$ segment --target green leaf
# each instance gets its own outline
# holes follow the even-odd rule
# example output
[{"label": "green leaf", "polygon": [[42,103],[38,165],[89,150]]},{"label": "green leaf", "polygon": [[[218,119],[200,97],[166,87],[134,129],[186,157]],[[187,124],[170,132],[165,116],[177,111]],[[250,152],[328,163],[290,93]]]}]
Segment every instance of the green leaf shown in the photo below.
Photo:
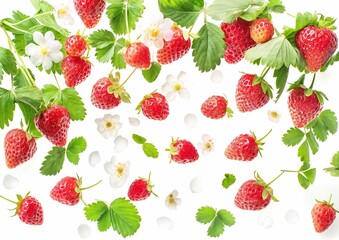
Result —
[{"label": "green leaf", "polygon": [[98,201],[88,205],[84,208],[85,215],[87,219],[87,220],[92,221],[99,221],[99,220],[102,216],[104,213],[108,212],[108,207],[105,202],[101,201]]},{"label": "green leaf", "polygon": [[306,135],[307,140],[310,147],[312,151],[313,156],[314,155],[318,152],[319,148],[319,145],[317,141],[314,136],[314,135],[312,131],[308,131]]},{"label": "green leaf", "polygon": [[337,53],[332,56],[320,70],[321,72],[325,72],[328,68],[329,66],[334,65],[335,62],[339,61],[339,50]]},{"label": "green leaf", "polygon": [[9,126],[9,122],[13,120],[13,116],[15,109],[15,97],[12,92],[3,88],[0,88],[0,128],[3,129],[4,129],[5,126]]},{"label": "green leaf", "polygon": [[235,219],[232,213],[224,209],[222,209],[217,212],[217,216],[223,221],[224,225],[229,226],[231,226],[235,224]]},{"label": "green leaf", "polygon": [[305,189],[306,189],[310,186],[310,182],[309,181],[306,177],[299,173],[298,174],[298,180],[301,186]]},{"label": "green leaf", "polygon": [[158,0],[158,5],[160,10],[163,14],[165,18],[169,18],[171,19],[179,25],[183,27],[187,27],[187,28],[193,25],[196,21],[202,11],[204,7],[204,1],[202,0]]},{"label": "green leaf", "polygon": [[222,186],[226,189],[227,189],[232,185],[235,183],[236,179],[235,175],[226,173],[224,176],[224,178],[222,182]]},{"label": "green leaf", "polygon": [[304,174],[304,175],[308,180],[311,184],[313,184],[315,180],[316,176],[316,170],[317,169],[313,168],[308,170],[302,173]]},{"label": "green leaf", "polygon": [[112,225],[110,217],[110,212],[108,211],[106,211],[100,218],[98,221],[98,229],[100,232],[104,232],[108,230]]},{"label": "green leaf", "polygon": [[86,110],[83,102],[77,91],[73,88],[66,88],[61,91],[61,95],[60,104],[64,106],[69,111],[71,119],[74,121],[80,120],[81,121],[85,119],[86,115]]},{"label": "green leaf", "polygon": [[111,60],[112,66],[116,68],[117,69],[125,69],[126,67],[126,63],[121,53],[120,54],[121,49],[125,47],[126,45],[126,40],[123,38],[121,38],[116,41],[114,49],[114,54]]},{"label": "green leaf", "polygon": [[36,111],[29,106],[25,104],[19,102],[18,104],[21,111],[24,117],[25,122],[27,126],[27,130],[33,137],[38,138],[42,137],[43,135],[37,128],[35,124],[34,119],[37,113],[36,112]]},{"label": "green leaf", "polygon": [[298,156],[302,162],[310,162],[310,158],[309,145],[307,139],[300,145],[300,147],[298,149]]},{"label": "green leaf", "polygon": [[16,74],[13,78],[13,84],[16,88],[27,87],[31,85],[27,80],[24,75],[21,69],[19,69]]},{"label": "green leaf", "polygon": [[17,71],[17,67],[16,60],[12,52],[8,49],[1,47],[0,48],[0,60],[1,66],[0,70],[3,69],[7,74],[11,75],[15,75]]},{"label": "green leaf", "polygon": [[324,168],[324,171],[328,172],[332,175],[331,176],[335,177],[339,177],[339,168],[330,167],[328,168]]},{"label": "green leaf", "polygon": [[326,168],[324,169],[325,171],[330,173],[332,175],[330,176],[339,177],[339,152],[336,152],[333,156],[331,160],[331,164],[333,167]]},{"label": "green leaf", "polygon": [[338,152],[332,157],[331,164],[333,166],[339,168],[339,152]]},{"label": "green leaf", "polygon": [[146,138],[143,137],[139,135],[135,134],[133,134],[132,137],[135,142],[139,144],[144,144],[146,142]]},{"label": "green leaf", "polygon": [[30,1],[33,6],[37,11],[40,10],[41,6],[40,5],[41,0],[30,0]]},{"label": "green leaf", "polygon": [[208,229],[208,236],[213,237],[219,237],[222,233],[223,235],[224,229],[224,224],[222,220],[218,217],[217,217],[215,218],[214,218],[211,224]]},{"label": "green leaf", "polygon": [[296,66],[299,60],[299,55],[296,49],[295,49],[284,35],[279,36],[274,38],[269,41],[262,44],[258,44],[258,45],[246,51],[245,55],[245,59],[252,63],[259,62],[263,65],[265,65],[272,68],[279,69],[284,66],[287,68],[292,65],[292,66]]},{"label": "green leaf", "polygon": [[157,158],[159,157],[159,153],[156,147],[151,143],[144,143],[142,146],[142,148],[146,156],[149,157],[153,158]]},{"label": "green leaf", "polygon": [[283,136],[282,141],[283,141],[285,145],[289,146],[293,146],[297,145],[302,141],[305,136],[305,133],[299,129],[297,128],[290,128]]},{"label": "green leaf", "polygon": [[0,86],[2,84],[3,76],[4,75],[3,66],[1,62],[0,63]]},{"label": "green leaf", "polygon": [[156,62],[153,62],[151,66],[148,70],[144,70],[143,69],[142,74],[146,80],[147,81],[150,83],[154,82],[158,77],[160,73],[162,66],[162,65]]},{"label": "green leaf", "polygon": [[209,223],[215,218],[216,214],[216,210],[214,208],[207,206],[199,208],[197,213],[196,214],[196,220],[201,223],[205,224]]},{"label": "green leaf", "polygon": [[[7,18],[3,20],[3,24],[7,31],[9,31],[17,35],[18,34],[23,34],[27,32],[27,29],[29,29],[34,26],[39,25],[38,20],[37,22],[34,18],[28,19],[30,17],[19,11],[13,11],[12,14],[13,19]],[[16,24],[15,27],[15,28],[9,26],[11,25],[5,23],[8,22],[11,24]]]},{"label": "green leaf", "polygon": [[338,126],[338,122],[334,112],[330,110],[325,110],[320,113],[318,117],[311,122],[307,127],[312,129],[316,138],[321,141],[323,142],[327,140],[329,133],[334,134],[337,132]]},{"label": "green leaf", "polygon": [[53,147],[51,151],[49,151],[47,156],[45,157],[45,161],[43,161],[42,166],[40,169],[40,174],[48,176],[55,175],[61,171],[62,167],[64,162],[66,149],[62,147]]},{"label": "green leaf", "polygon": [[70,162],[76,165],[78,164],[80,159],[79,154],[85,151],[87,147],[87,143],[84,137],[75,137],[77,138],[73,138],[69,143],[67,147],[66,154],[67,157]]},{"label": "green leaf", "polygon": [[[136,29],[136,24],[141,17],[144,11],[144,0],[107,0],[105,1],[111,4],[107,8],[106,13],[110,21],[110,25],[114,33],[119,35],[126,34],[132,30]],[[128,20],[128,29],[126,22],[126,13]]]},{"label": "green leaf", "polygon": [[113,57],[114,53],[115,37],[111,31],[105,30],[100,30],[93,32],[89,37],[89,42],[91,46],[91,47],[95,48],[96,52],[95,56],[99,62],[103,62],[104,63],[109,61]]},{"label": "green leaf", "polygon": [[110,213],[112,226],[114,230],[118,232],[121,236],[125,238],[134,234],[138,230],[140,226],[141,218],[139,215],[138,211],[134,205],[128,200],[124,198],[119,198],[115,200],[110,204]]},{"label": "green leaf", "polygon": [[286,85],[289,73],[289,67],[283,66],[281,68],[277,69],[274,70],[274,76],[276,79],[276,88],[278,91],[277,96],[275,100],[276,103],[280,98],[284,92]]},{"label": "green leaf", "polygon": [[270,11],[277,13],[284,13],[286,9],[282,2],[279,0],[270,0],[267,7],[268,7]]},{"label": "green leaf", "polygon": [[201,72],[207,72],[216,68],[221,62],[221,58],[223,58],[226,45],[223,39],[224,38],[224,34],[220,28],[216,25],[207,21],[198,32],[199,38],[194,39],[192,45],[194,61]]},{"label": "green leaf", "polygon": [[37,114],[39,112],[42,102],[42,93],[40,89],[34,86],[28,86],[26,87],[16,88],[14,91],[15,97],[17,102],[20,103],[24,104],[28,106],[34,110]]}]

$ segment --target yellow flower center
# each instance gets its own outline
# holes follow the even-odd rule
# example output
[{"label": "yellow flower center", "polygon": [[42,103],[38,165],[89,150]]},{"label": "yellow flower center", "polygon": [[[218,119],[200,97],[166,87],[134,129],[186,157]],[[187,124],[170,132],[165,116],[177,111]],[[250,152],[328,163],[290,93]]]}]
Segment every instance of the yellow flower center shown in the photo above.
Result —
[{"label": "yellow flower center", "polygon": [[63,7],[63,8],[58,9],[57,13],[59,18],[61,18],[65,16],[68,12],[68,8],[67,7]]},{"label": "yellow flower center", "polygon": [[41,55],[46,56],[50,53],[50,50],[49,49],[45,47],[41,47],[40,49]]},{"label": "yellow flower center", "polygon": [[212,140],[208,140],[205,144],[205,148],[207,151],[211,151],[213,147],[213,143]]},{"label": "yellow flower center", "polygon": [[180,91],[182,89],[182,85],[179,83],[175,83],[173,87],[175,91]]},{"label": "yellow flower center", "polygon": [[175,204],[175,199],[173,195],[174,194],[170,194],[167,199],[168,203],[168,204],[173,205]]},{"label": "yellow flower center", "polygon": [[105,124],[106,128],[112,128],[113,124],[111,121],[106,121]]},{"label": "yellow flower center", "polygon": [[274,118],[278,118],[279,117],[279,113],[275,111],[271,111],[273,112],[270,112],[271,117]]},{"label": "yellow flower center", "polygon": [[118,163],[116,167],[115,165],[115,170],[118,176],[118,177],[122,177],[126,166],[126,164],[122,163]]},{"label": "yellow flower center", "polygon": [[157,41],[159,39],[161,31],[160,30],[159,26],[157,25],[151,25],[150,27],[145,30],[145,32],[146,38],[152,41]]}]

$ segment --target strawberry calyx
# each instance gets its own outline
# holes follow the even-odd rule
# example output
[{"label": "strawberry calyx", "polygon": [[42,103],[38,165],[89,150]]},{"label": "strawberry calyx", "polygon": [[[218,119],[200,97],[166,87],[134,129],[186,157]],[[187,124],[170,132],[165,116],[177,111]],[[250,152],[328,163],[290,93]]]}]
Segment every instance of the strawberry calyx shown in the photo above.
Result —
[{"label": "strawberry calyx", "polygon": [[272,132],[272,129],[270,129],[269,132],[267,132],[264,136],[259,139],[258,139],[253,131],[250,131],[255,141],[258,146],[258,151],[260,156],[262,157],[262,153],[260,152],[263,150],[262,146],[266,143],[262,141]]},{"label": "strawberry calyx", "polygon": [[145,95],[141,101],[140,101],[135,110],[139,111],[138,112],[138,114],[140,113],[142,109],[142,105],[145,99],[148,99],[153,98],[153,94],[156,93],[157,90],[154,90],[154,91],[150,93]]},{"label": "strawberry calyx", "polygon": [[150,172],[148,177],[147,180],[143,178],[139,178],[145,181],[147,181],[147,191],[151,192],[154,196],[159,197],[156,193],[153,192],[153,187],[156,185],[152,185],[151,182],[151,172]]},{"label": "strawberry calyx", "polygon": [[120,84],[120,81],[121,77],[120,72],[115,72],[115,74],[114,76],[112,72],[110,72],[108,77],[112,85],[107,88],[107,92],[110,94],[115,94],[113,95],[117,98],[119,98],[125,103],[131,103],[131,97],[123,86],[125,84]]},{"label": "strawberry calyx", "polygon": [[[234,112],[231,108],[227,106],[226,109],[226,115],[228,118],[232,118],[234,113]],[[227,98],[226,94],[223,94],[226,100],[227,101],[228,101]]]},{"label": "strawberry calyx", "polygon": [[172,161],[171,156],[179,154],[178,153],[178,149],[175,147],[174,146],[177,142],[179,139],[180,138],[175,139],[172,137],[171,143],[169,148],[166,148],[165,151],[168,151],[170,154],[170,160],[171,158],[170,162]]},{"label": "strawberry calyx", "polygon": [[84,204],[84,205],[88,206],[87,205],[83,199],[82,192],[83,191],[94,187],[103,181],[101,180],[99,181],[94,184],[87,187],[81,187],[82,185],[82,177],[79,177],[78,173],[77,175],[77,179],[76,183],[77,187],[75,188],[75,192],[79,193],[79,198]]},{"label": "strawberry calyx", "polygon": [[1,195],[0,194],[0,198],[1,198],[16,205],[16,207],[12,209],[9,209],[16,212],[10,217],[13,217],[17,215],[18,213],[18,212],[20,205],[24,198],[26,198],[30,193],[29,191],[23,198],[22,195],[18,194],[16,196],[18,201],[17,202],[9,199]]},{"label": "strawberry calyx", "polygon": [[334,205],[333,201],[331,204],[332,194],[330,194],[330,197],[328,201],[325,200],[321,201],[320,201],[316,199],[315,201],[318,203],[322,203],[329,206],[338,213],[339,213],[339,211],[333,207]]},{"label": "strawberry calyx", "polygon": [[273,190],[270,186],[273,182],[279,178],[284,172],[280,173],[278,176],[268,183],[265,182],[261,177],[257,171],[254,172],[254,177],[256,181],[254,183],[259,185],[263,187],[264,187],[264,189],[262,193],[262,196],[263,200],[267,199],[268,196],[271,196],[271,198],[274,202],[278,202],[279,201],[273,194]]}]

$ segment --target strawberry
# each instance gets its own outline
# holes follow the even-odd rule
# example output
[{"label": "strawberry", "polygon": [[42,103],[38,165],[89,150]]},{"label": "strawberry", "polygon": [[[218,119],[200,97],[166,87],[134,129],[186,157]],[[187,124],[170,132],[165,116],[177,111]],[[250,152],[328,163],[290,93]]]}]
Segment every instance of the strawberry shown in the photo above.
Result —
[{"label": "strawberry", "polygon": [[258,153],[261,155],[261,150],[262,150],[261,146],[264,145],[263,139],[267,137],[271,130],[265,135],[265,136],[258,140],[253,132],[250,136],[250,134],[241,134],[234,138],[224,151],[225,156],[229,159],[235,160],[246,161],[251,161],[255,159],[257,157]]},{"label": "strawberry", "polygon": [[337,212],[338,211],[333,208],[333,203],[328,202],[324,201],[323,202],[317,201],[317,202],[313,207],[311,211],[311,214],[314,227],[315,231],[319,233],[323,232],[329,228],[332,224],[336,218],[336,214]]},{"label": "strawberry", "polygon": [[259,18],[253,22],[252,23],[250,27],[250,35],[253,40],[257,43],[263,43],[268,41],[273,37],[274,33],[274,27],[271,21],[267,19],[263,18]]},{"label": "strawberry", "polygon": [[172,28],[171,28],[174,33],[172,39],[168,41],[164,40],[164,44],[163,48],[158,50],[157,53],[157,59],[160,64],[168,64],[181,58],[189,51],[191,46],[191,42],[190,38],[186,39],[185,38],[183,34],[183,31],[177,26],[172,26]]},{"label": "strawberry", "polygon": [[169,149],[165,150],[170,152],[171,161],[172,160],[180,164],[182,164],[191,163],[196,161],[199,159],[199,155],[197,150],[191,142],[187,140],[182,139],[184,140],[179,139],[175,140],[173,138]]},{"label": "strawberry", "polygon": [[141,110],[144,115],[145,116],[150,119],[157,120],[164,120],[168,117],[169,113],[169,106],[167,101],[164,95],[161,94],[156,92],[154,92],[144,96],[143,100],[139,103],[136,109],[140,111]]},{"label": "strawberry", "polygon": [[69,87],[74,87],[81,83],[87,79],[91,72],[91,63],[87,60],[85,58],[74,56],[68,56],[63,59],[62,64],[62,71],[64,75],[66,85]]},{"label": "strawberry", "polygon": [[154,193],[153,193],[152,189],[154,186],[155,185],[151,185],[150,178],[150,174],[148,178],[149,179],[141,178],[137,179],[132,182],[128,190],[128,196],[130,200],[135,201],[139,201],[147,199],[151,194],[151,193],[155,195],[156,196],[158,196]]},{"label": "strawberry", "polygon": [[66,39],[65,46],[66,53],[70,56],[75,56],[80,57],[84,54],[88,47],[87,48],[87,43],[85,39],[82,36],[78,35],[71,35]]},{"label": "strawberry", "polygon": [[121,98],[113,93],[110,93],[109,88],[113,86],[114,86],[114,79],[113,81],[109,78],[105,77],[100,79],[93,85],[91,95],[91,101],[94,106],[100,109],[104,109],[109,110],[107,109],[112,109],[120,105],[121,101]]},{"label": "strawberry", "polygon": [[129,44],[123,51],[123,57],[126,63],[132,67],[145,70],[150,68],[151,66],[151,62],[150,51],[148,47],[142,43],[140,42],[136,42]]},{"label": "strawberry", "polygon": [[250,33],[250,28],[251,22],[246,21],[241,18],[237,18],[233,23],[227,23],[223,22],[220,27],[223,32],[225,36],[224,41],[226,42],[226,46],[224,57],[227,63],[234,64],[238,62],[244,58],[245,51],[255,46],[256,42],[251,38]]},{"label": "strawberry", "polygon": [[[265,80],[259,78],[255,75],[249,74],[245,74],[239,79],[236,89],[236,103],[237,107],[240,112],[249,112],[260,108],[267,104],[272,94],[271,88]],[[262,90],[266,88],[266,91]]]},{"label": "strawberry", "polygon": [[77,13],[86,27],[89,28],[94,28],[98,23],[99,22],[106,7],[106,3],[105,0],[73,0],[75,9]]},{"label": "strawberry", "polygon": [[28,133],[20,129],[11,129],[6,135],[4,141],[4,145],[6,164],[8,168],[14,168],[32,158],[37,150],[36,140]]},{"label": "strawberry", "polygon": [[228,103],[227,99],[225,97],[221,96],[213,95],[205,100],[202,104],[201,107],[201,111],[204,116],[208,118],[215,119],[220,119],[224,117],[227,114],[228,117],[231,117],[233,112],[231,109],[227,107]]},{"label": "strawberry", "polygon": [[43,111],[40,115],[35,117],[35,123],[37,127],[46,137],[52,143],[57,146],[64,146],[67,141],[67,134],[70,123],[70,115],[67,109],[60,105],[54,105]]},{"label": "strawberry", "polygon": [[307,64],[306,69],[312,72],[317,72],[328,60],[334,53],[338,46],[338,40],[336,35],[331,28],[322,28],[315,26],[307,26],[302,29],[298,31],[295,37],[295,41],[296,45]]}]

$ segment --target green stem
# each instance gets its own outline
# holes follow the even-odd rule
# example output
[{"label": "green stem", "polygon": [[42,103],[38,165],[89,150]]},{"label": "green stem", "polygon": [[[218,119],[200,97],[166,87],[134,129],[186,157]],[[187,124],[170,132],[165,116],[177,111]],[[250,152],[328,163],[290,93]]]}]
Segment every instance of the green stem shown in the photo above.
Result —
[{"label": "green stem", "polygon": [[129,43],[130,41],[131,43],[130,32],[129,26],[128,15],[128,1],[125,0],[124,2],[125,8],[125,21],[127,33]]},{"label": "green stem", "polygon": [[266,187],[270,185],[285,173],[285,171],[282,171],[281,173],[266,185]]},{"label": "green stem", "polygon": [[260,142],[268,136],[272,131],[272,129],[270,129],[268,133],[265,134],[267,135],[265,135],[261,138],[257,141]]},{"label": "green stem", "polygon": [[89,189],[96,186],[97,185],[103,181],[101,180],[96,183],[90,186],[82,188],[79,188],[80,191],[81,189],[81,191]]},{"label": "green stem", "polygon": [[331,192],[330,197],[328,202],[330,205],[332,197],[332,193]]},{"label": "green stem", "polygon": [[11,23],[8,24],[8,21],[6,24],[12,27],[13,26],[18,25],[22,23],[31,19],[33,19],[37,17],[48,15],[53,13],[55,11],[51,11],[47,12],[38,14],[36,14],[27,18],[13,24]]},{"label": "green stem", "polygon": [[14,26],[10,23],[6,21],[2,21],[2,23],[20,32],[28,34],[32,34],[31,33],[22,29],[18,28]]},{"label": "green stem", "polygon": [[313,76],[312,82],[310,87],[308,88],[311,89],[312,89],[314,85],[316,77],[316,73],[314,73]]},{"label": "green stem", "polygon": [[207,21],[207,15],[206,10],[207,6],[207,2],[205,2],[204,7],[204,22],[206,25]]},{"label": "green stem", "polygon": [[137,69],[136,67],[129,75],[126,79],[118,88],[119,89],[123,87],[135,72]]},{"label": "green stem", "polygon": [[54,78],[56,82],[58,89],[61,90],[58,80],[55,73],[53,73]]},{"label": "green stem", "polygon": [[295,173],[299,173],[299,171],[297,170],[280,170],[283,172]]},{"label": "green stem", "polygon": [[264,78],[266,76],[270,69],[270,67],[266,66],[263,70],[260,76],[260,78]]},{"label": "green stem", "polygon": [[13,203],[16,204],[18,203],[7,198],[2,196],[1,194],[0,197],[1,198],[8,201]]}]

